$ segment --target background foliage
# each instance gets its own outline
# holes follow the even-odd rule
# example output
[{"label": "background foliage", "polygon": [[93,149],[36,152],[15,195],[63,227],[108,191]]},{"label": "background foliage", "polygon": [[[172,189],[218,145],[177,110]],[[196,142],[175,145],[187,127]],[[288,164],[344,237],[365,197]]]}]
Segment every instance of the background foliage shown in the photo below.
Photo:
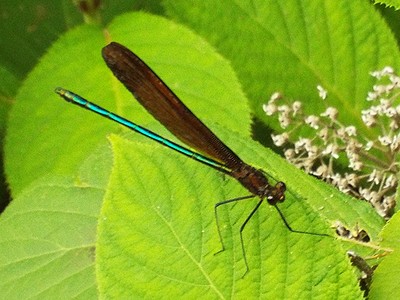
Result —
[{"label": "background foliage", "polygon": [[[397,11],[382,7],[378,8],[367,1],[176,1],[159,1],[103,1],[97,9],[94,1],[86,1],[88,9],[81,11],[71,2],[32,1],[20,3],[4,1],[0,4],[0,35],[5,42],[0,44],[0,114],[5,176],[2,197],[5,207],[9,193],[12,200],[0,217],[0,290],[7,299],[26,298],[50,298],[62,294],[65,298],[128,297],[145,298],[197,297],[208,298],[286,298],[289,294],[301,299],[321,298],[336,299],[363,297],[357,283],[357,273],[346,257],[346,250],[354,250],[363,255],[375,254],[368,248],[332,239],[292,234],[286,229],[273,207],[263,205],[246,228],[244,237],[250,268],[249,274],[243,279],[244,266],[238,229],[256,202],[241,203],[221,209],[220,215],[226,251],[214,256],[220,248],[213,210],[214,203],[246,194],[245,190],[236,182],[123,129],[112,123],[62,102],[52,91],[58,84],[170,138],[174,138],[138,105],[111,74],[101,59],[100,49],[112,40],[123,43],[143,58],[194,112],[224,141],[247,162],[265,170],[270,177],[285,181],[289,188],[287,200],[280,206],[293,229],[333,234],[332,224],[338,219],[350,229],[357,225],[369,232],[373,243],[396,250],[398,243],[395,229],[399,219],[397,215],[386,225],[367,204],[352,199],[295,169],[265,147],[251,140],[252,135],[265,145],[271,143],[265,128],[278,129],[263,113],[261,107],[275,90],[305,102],[309,111],[320,111],[321,104],[316,92],[316,84],[322,84],[330,94],[329,103],[343,110],[342,121],[356,125],[367,137],[370,133],[362,126],[359,116],[372,82],[369,72],[390,65],[399,70]],[[376,270],[370,294],[371,299],[394,298],[399,282],[393,271],[399,264],[396,254],[386,256]]]}]

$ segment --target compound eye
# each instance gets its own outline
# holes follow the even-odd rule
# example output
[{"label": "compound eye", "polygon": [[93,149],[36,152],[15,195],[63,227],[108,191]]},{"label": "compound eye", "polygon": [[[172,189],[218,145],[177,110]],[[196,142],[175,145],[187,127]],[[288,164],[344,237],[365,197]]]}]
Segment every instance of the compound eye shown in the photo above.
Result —
[{"label": "compound eye", "polygon": [[283,194],[286,190],[286,186],[284,182],[277,182],[275,186],[275,187],[279,192]]},{"label": "compound eye", "polygon": [[278,182],[272,189],[270,195],[267,197],[268,201],[269,204],[274,205],[278,203],[279,202],[283,202],[285,199],[285,195],[284,193],[286,189],[286,185],[282,182]]},{"label": "compound eye", "polygon": [[279,202],[283,202],[285,200],[285,196],[284,192],[286,191],[286,185],[282,182],[277,182],[275,186],[275,188],[277,192],[276,197],[276,201]]}]

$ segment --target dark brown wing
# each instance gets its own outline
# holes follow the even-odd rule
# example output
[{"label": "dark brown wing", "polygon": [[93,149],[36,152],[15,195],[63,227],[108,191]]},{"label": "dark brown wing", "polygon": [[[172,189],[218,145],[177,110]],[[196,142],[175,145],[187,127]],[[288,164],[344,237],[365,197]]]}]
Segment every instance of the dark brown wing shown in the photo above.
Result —
[{"label": "dark brown wing", "polygon": [[172,133],[183,142],[200,152],[224,164],[233,170],[237,169],[242,163],[239,157],[230,149],[199,120],[178,98],[148,66],[138,57],[127,48],[117,43],[113,42],[102,49],[102,54],[105,61],[114,74],[147,110]]}]

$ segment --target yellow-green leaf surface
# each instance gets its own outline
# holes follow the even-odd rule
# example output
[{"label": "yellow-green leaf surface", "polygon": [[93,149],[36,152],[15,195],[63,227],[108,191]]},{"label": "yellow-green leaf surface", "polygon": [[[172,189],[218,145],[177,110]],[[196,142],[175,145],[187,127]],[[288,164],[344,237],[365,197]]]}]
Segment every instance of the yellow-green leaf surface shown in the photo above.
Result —
[{"label": "yellow-green leaf surface", "polygon": [[[345,253],[345,249],[341,243],[331,238],[292,233],[285,227],[275,209],[267,204],[262,205],[245,229],[244,238],[250,271],[242,280],[245,269],[239,241],[239,228],[255,205],[257,200],[250,200],[223,207],[220,211],[221,228],[226,248],[224,252],[214,255],[221,248],[215,223],[213,207],[216,202],[248,194],[235,179],[222,176],[215,171],[174,153],[167,153],[165,149],[148,144],[142,145],[113,135],[111,139],[114,156],[114,165],[100,219],[97,253],[97,271],[100,293],[106,298],[125,298],[130,297],[168,299],[181,297],[209,299],[245,298],[250,299],[284,299],[293,295],[300,299],[362,299],[356,278]],[[350,203],[347,197],[309,177],[258,145],[225,132],[221,137],[251,163],[260,163],[269,174],[286,182],[289,188],[286,201],[280,207],[291,226],[298,230],[334,234],[334,230],[328,227],[334,220],[344,218],[357,219],[372,235],[379,230],[379,220],[368,206],[357,202]]]},{"label": "yellow-green leaf surface", "polygon": [[[105,135],[112,131],[117,132],[121,130],[119,126],[64,102],[54,92],[54,87],[61,86],[71,90],[102,106],[142,125],[155,121],[136,101],[117,80],[106,66],[101,57],[101,48],[113,40],[125,45],[141,57],[203,121],[212,120],[248,136],[250,127],[250,118],[246,101],[232,70],[227,62],[220,56],[203,40],[185,28],[161,18],[141,13],[123,15],[106,28],[83,26],[70,32],[53,46],[24,83],[17,96],[17,101],[10,114],[5,150],[5,169],[12,192],[15,196],[26,186],[37,178],[50,173],[55,174],[70,175],[74,174],[87,155],[95,149],[99,143],[105,143]],[[157,124],[153,124],[152,129],[157,128]]]},{"label": "yellow-green leaf surface", "polygon": [[19,197],[15,198],[0,218],[0,279],[1,299],[53,299],[62,297],[66,299],[94,299],[97,294],[94,264],[97,217],[101,206],[104,190],[94,187],[86,187],[75,185],[73,181],[60,178],[50,177],[37,183],[31,188],[26,189]]}]

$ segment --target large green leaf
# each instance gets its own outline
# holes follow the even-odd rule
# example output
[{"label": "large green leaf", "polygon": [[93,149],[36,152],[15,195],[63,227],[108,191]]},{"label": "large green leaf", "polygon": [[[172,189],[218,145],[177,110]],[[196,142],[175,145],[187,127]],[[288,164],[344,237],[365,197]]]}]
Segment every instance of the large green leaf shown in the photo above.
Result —
[{"label": "large green leaf", "polygon": [[[248,194],[235,180],[221,176],[215,171],[153,145],[143,145],[112,135],[114,165],[100,219],[97,247],[97,270],[100,292],[103,298],[126,298],[132,295],[142,298],[168,299],[181,297],[209,299],[244,298],[253,299],[264,298],[283,299],[292,294],[301,299],[323,298],[327,299],[362,298],[351,266],[345,254],[348,244],[343,245],[332,238],[292,233],[287,229],[274,208],[265,203],[255,214],[244,230],[244,239],[250,271],[242,280],[245,269],[239,236],[239,228],[256,204],[257,199],[224,206],[220,211],[221,231],[227,251],[214,255],[221,248],[215,223],[213,207],[216,202]],[[289,188],[286,201],[280,207],[291,226],[298,230],[335,234],[329,227],[337,220],[354,219],[374,237],[381,226],[379,219],[366,203],[354,202],[349,203],[348,197],[307,176],[264,148],[226,132],[221,137],[250,163],[261,163],[270,175],[285,181]]]},{"label": "large green leaf", "polygon": [[52,176],[38,182],[31,188],[26,189],[20,196],[14,199],[0,219],[0,275],[2,279],[0,283],[1,297],[5,299],[51,299],[63,297],[67,299],[93,299],[97,293],[94,268],[96,232],[97,219],[104,191],[94,186],[85,186],[74,184],[72,180],[56,178]]},{"label": "large green leaf", "polygon": [[36,181],[15,198],[0,218],[0,272],[2,297],[9,299],[51,299],[63,297],[67,299],[97,299],[97,285],[94,266],[95,256],[96,227],[101,205],[112,164],[112,155],[109,147],[103,146],[94,150],[82,164],[74,179],[52,175],[46,176]]},{"label": "large green leaf", "polygon": [[244,134],[248,135],[250,124],[246,101],[232,70],[227,62],[202,40],[187,29],[161,18],[141,13],[121,16],[103,32],[101,28],[90,26],[82,26],[72,31],[53,46],[24,83],[17,96],[17,101],[11,112],[5,150],[6,159],[5,164],[7,177],[14,196],[31,182],[37,178],[50,173],[68,175],[74,174],[85,158],[97,147],[98,143],[104,143],[106,134],[121,128],[94,115],[65,104],[54,92],[54,87],[61,86],[70,89],[93,101],[142,125],[154,120],[136,101],[114,77],[103,61],[100,52],[102,47],[112,40],[120,42],[133,50],[147,62],[188,106],[203,120],[213,120]]}]

